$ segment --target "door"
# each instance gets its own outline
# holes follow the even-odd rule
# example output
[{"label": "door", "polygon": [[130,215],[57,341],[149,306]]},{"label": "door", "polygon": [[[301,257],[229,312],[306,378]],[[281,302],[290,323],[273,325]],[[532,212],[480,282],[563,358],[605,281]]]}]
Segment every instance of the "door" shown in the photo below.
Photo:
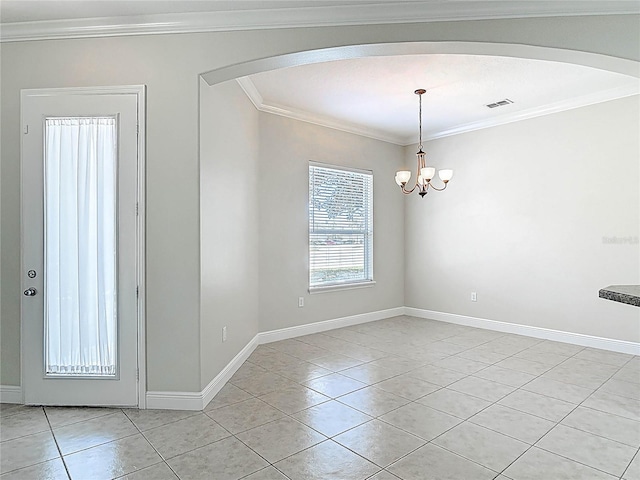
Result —
[{"label": "door", "polygon": [[137,267],[138,111],[140,96],[134,93],[108,93],[103,91],[52,89],[22,91],[22,261],[23,275],[22,320],[22,359],[24,399],[26,404],[129,406],[138,406],[138,296]]}]

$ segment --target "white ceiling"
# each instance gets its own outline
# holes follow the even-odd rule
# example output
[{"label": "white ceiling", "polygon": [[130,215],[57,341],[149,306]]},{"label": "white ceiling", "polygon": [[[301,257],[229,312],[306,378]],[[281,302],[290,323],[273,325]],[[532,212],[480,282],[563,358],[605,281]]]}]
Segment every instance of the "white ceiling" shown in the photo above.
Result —
[{"label": "white ceiling", "polygon": [[[413,93],[419,87],[428,91],[423,97],[423,130],[425,138],[432,138],[554,112],[638,93],[640,84],[637,78],[573,64],[497,56],[432,54],[363,58],[312,64],[260,73],[240,82],[260,109],[367,135],[405,145],[417,142],[418,134],[418,96]],[[485,105],[508,98],[515,103],[491,109]]]}]

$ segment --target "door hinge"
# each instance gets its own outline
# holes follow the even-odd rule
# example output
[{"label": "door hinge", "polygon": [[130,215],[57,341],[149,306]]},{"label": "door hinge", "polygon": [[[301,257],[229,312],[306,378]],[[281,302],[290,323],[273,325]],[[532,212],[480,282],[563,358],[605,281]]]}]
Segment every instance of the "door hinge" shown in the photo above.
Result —
[{"label": "door hinge", "polygon": [[136,203],[135,212],[136,212],[136,216],[140,215],[139,214],[139,205],[140,204]]},{"label": "door hinge", "polygon": [[136,286],[136,298],[139,298],[139,286]]},{"label": "door hinge", "polygon": [[136,371],[136,380],[139,380],[139,368],[137,368]]},{"label": "door hinge", "polygon": [[28,134],[29,132],[29,125],[27,124],[25,124],[23,128],[23,134]]}]

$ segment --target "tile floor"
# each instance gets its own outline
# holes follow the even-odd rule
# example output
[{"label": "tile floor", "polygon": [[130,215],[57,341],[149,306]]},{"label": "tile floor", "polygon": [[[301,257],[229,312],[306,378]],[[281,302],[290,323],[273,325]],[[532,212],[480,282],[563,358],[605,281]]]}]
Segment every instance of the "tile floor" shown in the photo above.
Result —
[{"label": "tile floor", "polygon": [[622,354],[404,316],[260,346],[203,412],[116,409],[1,406],[0,474],[2,479],[104,479],[323,480],[437,480],[640,479],[640,358]]}]

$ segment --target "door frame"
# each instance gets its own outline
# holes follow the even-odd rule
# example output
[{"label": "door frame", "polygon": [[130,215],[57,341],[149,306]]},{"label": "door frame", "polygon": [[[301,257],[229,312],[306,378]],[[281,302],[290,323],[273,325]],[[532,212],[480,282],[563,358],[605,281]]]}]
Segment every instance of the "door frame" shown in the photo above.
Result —
[{"label": "door frame", "polygon": [[[21,89],[20,122],[21,141],[20,156],[20,184],[21,188],[20,219],[21,224],[20,229],[21,238],[20,247],[21,285],[25,284],[25,263],[23,244],[24,233],[23,196],[22,184],[26,174],[24,166],[24,149],[23,145],[26,128],[23,113],[24,100],[29,97],[35,97],[65,95],[136,95],[138,132],[137,139],[137,168],[136,191],[137,210],[136,225],[136,270],[135,275],[138,288],[137,309],[136,313],[137,321],[137,385],[138,409],[146,409],[146,290],[145,286],[146,258],[146,101],[146,85],[126,85],[124,86],[85,87]],[[21,325],[20,348],[21,388],[21,400],[24,404],[25,392],[25,367],[24,355],[25,350],[24,339],[25,321],[23,303],[25,299],[20,290],[21,300],[20,319]]]}]

